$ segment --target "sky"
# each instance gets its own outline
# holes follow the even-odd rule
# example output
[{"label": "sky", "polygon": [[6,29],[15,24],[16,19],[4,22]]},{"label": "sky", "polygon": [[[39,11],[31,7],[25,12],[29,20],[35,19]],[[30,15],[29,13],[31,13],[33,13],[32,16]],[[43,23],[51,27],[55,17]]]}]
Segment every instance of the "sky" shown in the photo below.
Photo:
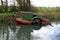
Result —
[{"label": "sky", "polygon": [[[8,0],[8,5],[11,6],[9,5],[14,5],[14,1],[15,1],[15,5],[17,5],[17,2],[14,0]],[[1,0],[0,3],[1,5]],[[4,1],[6,0],[2,0]]]},{"label": "sky", "polygon": [[[39,7],[60,7],[60,0],[31,0],[31,4],[34,6]],[[13,0],[8,0],[9,2],[8,1],[9,5],[13,4]]]},{"label": "sky", "polygon": [[44,7],[60,7],[60,0],[31,0],[31,2],[34,6],[38,6],[39,8],[39,6]]},{"label": "sky", "polygon": [[34,6],[38,6],[39,8],[39,6],[44,7],[60,7],[60,0],[31,0],[31,2]]}]

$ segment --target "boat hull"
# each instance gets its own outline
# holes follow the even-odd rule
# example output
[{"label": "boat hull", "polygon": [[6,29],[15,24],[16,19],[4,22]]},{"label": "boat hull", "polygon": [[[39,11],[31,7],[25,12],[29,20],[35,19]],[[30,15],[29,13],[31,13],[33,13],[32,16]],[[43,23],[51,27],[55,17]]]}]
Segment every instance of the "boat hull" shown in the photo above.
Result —
[{"label": "boat hull", "polygon": [[[20,24],[21,25],[33,25],[31,21],[27,21],[20,19],[16,19],[16,22]],[[42,26],[51,25],[51,22],[46,20],[42,20]]]}]

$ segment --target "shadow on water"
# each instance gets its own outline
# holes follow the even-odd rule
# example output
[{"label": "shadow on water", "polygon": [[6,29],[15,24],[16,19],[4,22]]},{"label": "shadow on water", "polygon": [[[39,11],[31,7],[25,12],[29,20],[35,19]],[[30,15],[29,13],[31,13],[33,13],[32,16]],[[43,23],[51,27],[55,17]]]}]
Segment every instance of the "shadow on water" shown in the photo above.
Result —
[{"label": "shadow on water", "polygon": [[[30,34],[33,30],[34,25],[29,25],[25,26],[27,25],[22,25],[18,26],[15,24],[9,24],[11,25],[5,24],[0,24],[0,40],[30,40],[31,35]],[[36,27],[35,29],[37,29]],[[37,25],[36,26],[37,28]],[[39,27],[38,26],[38,28],[39,28]]]},{"label": "shadow on water", "polygon": [[23,25],[17,26],[17,25],[14,20],[11,20],[7,18],[8,19],[2,18],[4,19],[0,21],[0,40],[30,40],[30,35],[31,37],[30,33],[33,31],[33,27],[35,29],[40,29],[40,26],[36,25],[35,26],[33,25],[29,25],[25,26],[27,25]]}]

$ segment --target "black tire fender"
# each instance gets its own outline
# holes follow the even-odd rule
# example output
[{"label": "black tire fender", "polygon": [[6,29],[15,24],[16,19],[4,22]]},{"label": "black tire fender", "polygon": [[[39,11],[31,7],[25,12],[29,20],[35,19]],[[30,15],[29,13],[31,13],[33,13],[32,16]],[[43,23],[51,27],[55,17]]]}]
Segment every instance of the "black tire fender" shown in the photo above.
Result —
[{"label": "black tire fender", "polygon": [[39,17],[33,17],[32,20],[32,24],[41,24],[42,26],[42,19]]}]

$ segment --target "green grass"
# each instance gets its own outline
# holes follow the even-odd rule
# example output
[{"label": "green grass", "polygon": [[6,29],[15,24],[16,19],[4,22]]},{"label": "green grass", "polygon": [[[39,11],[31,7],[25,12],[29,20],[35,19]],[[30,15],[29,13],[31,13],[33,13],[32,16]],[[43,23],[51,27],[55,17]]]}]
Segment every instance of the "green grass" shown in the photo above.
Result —
[{"label": "green grass", "polygon": [[4,17],[8,17],[14,15],[11,13],[0,13],[0,20],[4,19]]},{"label": "green grass", "polygon": [[12,13],[0,13],[0,16],[12,16],[14,14]]},{"label": "green grass", "polygon": [[46,11],[48,12],[39,12],[37,15],[44,17],[51,20],[52,21],[60,21],[60,12],[56,12],[52,11],[50,12]]},{"label": "green grass", "polygon": [[0,13],[0,24],[7,25],[5,24],[9,25],[13,24],[15,20],[11,20],[11,19],[13,15],[13,13]]}]

